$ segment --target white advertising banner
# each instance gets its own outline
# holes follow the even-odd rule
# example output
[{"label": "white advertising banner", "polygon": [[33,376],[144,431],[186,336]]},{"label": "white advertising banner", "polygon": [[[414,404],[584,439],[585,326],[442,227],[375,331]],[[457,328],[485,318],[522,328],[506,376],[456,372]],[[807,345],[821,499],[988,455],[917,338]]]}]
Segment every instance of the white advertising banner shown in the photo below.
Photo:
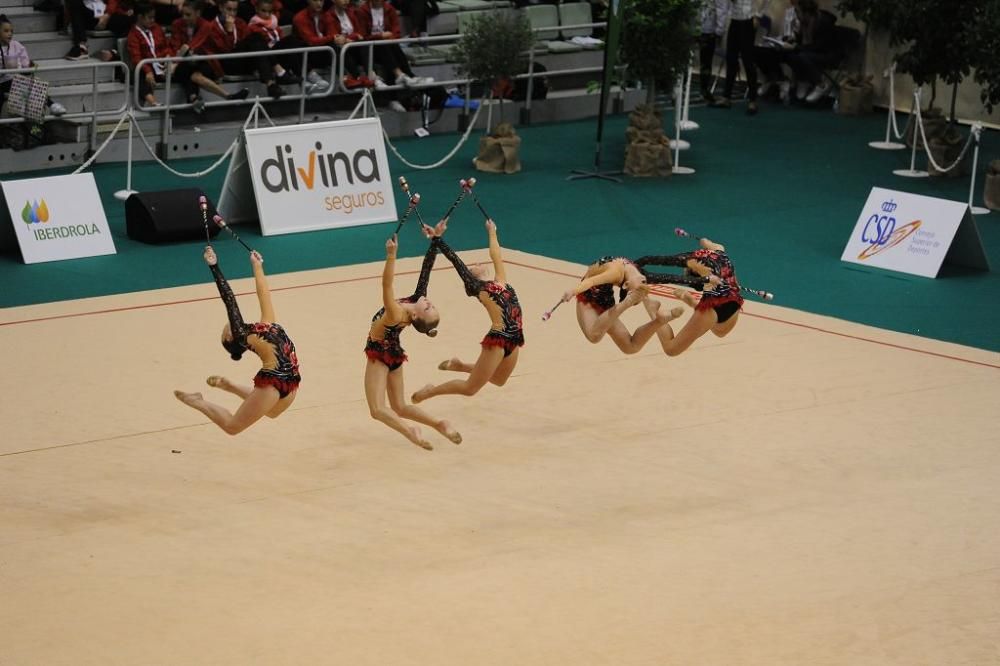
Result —
[{"label": "white advertising banner", "polygon": [[925,196],[873,187],[840,260],[849,262],[928,277],[936,277],[945,260],[978,268],[988,269],[982,244],[967,204]]},{"label": "white advertising banner", "polygon": [[117,253],[92,172],[79,174],[6,181],[2,183],[4,197],[25,264],[112,254]]},{"label": "white advertising banner", "polygon": [[393,185],[379,121],[374,118],[245,130],[248,163],[262,232],[264,236],[392,221],[396,219]]}]

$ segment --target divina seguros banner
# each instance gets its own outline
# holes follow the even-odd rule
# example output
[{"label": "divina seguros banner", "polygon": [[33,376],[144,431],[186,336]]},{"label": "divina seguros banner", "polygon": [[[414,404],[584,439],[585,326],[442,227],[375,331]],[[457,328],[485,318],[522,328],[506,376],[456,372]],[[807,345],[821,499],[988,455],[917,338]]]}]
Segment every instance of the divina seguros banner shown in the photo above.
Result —
[{"label": "divina seguros banner", "polygon": [[396,217],[393,187],[379,121],[373,118],[245,130],[248,163],[262,232],[264,236],[393,221]]},{"label": "divina seguros banner", "polygon": [[69,175],[2,181],[2,189],[24,262],[28,264],[112,254],[117,253],[92,172]]}]

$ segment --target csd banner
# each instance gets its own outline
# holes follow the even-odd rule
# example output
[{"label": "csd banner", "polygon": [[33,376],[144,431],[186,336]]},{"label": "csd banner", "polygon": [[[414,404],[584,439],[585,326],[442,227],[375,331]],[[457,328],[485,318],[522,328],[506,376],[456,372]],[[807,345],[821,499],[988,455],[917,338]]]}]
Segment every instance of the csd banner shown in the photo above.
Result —
[{"label": "csd banner", "polygon": [[989,269],[979,233],[966,203],[957,202],[873,187],[841,257],[842,261],[929,277],[937,277],[943,263],[947,262],[985,270]]},{"label": "csd banner", "polygon": [[7,181],[2,182],[3,194],[21,251],[24,262],[29,264],[43,262],[111,254],[116,252],[94,178],[92,173]]},{"label": "csd banner", "polygon": [[379,121],[375,118],[317,123],[298,126],[249,129],[245,132],[249,174],[252,182],[262,234],[271,235],[384,222],[397,219],[391,179]]}]

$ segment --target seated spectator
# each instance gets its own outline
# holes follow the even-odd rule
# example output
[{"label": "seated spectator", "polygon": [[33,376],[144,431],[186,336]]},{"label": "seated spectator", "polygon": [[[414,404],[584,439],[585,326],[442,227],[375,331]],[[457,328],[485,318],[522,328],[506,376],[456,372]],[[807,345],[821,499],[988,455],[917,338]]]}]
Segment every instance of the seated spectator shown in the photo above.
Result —
[{"label": "seated spectator", "polygon": [[[781,100],[785,102],[789,101],[790,83],[782,69],[782,64],[787,64],[790,54],[800,47],[802,39],[801,9],[799,0],[789,0],[790,4],[783,17],[781,37],[775,39],[765,38],[763,44],[755,47],[755,60],[762,76],[758,92],[758,97],[765,97],[772,92],[775,87],[780,87]],[[810,3],[815,7],[815,0],[806,0],[806,4]]]},{"label": "seated spectator", "polygon": [[[273,0],[271,11],[272,15],[277,18],[278,25],[293,25],[294,16],[297,12],[304,8],[306,4],[305,0]],[[252,22],[254,16],[257,15],[257,0],[241,0],[238,10],[238,16],[249,23]]]},{"label": "seated spectator", "polygon": [[[2,70],[24,68],[34,66],[23,44],[13,39],[14,27],[10,19],[5,15],[0,14],[0,109],[6,101],[12,86],[14,74],[5,72]],[[58,102],[54,102],[48,97],[46,101],[49,112],[55,116],[60,116],[66,113],[66,108]]]},{"label": "seated spectator", "polygon": [[[65,57],[68,60],[83,60],[89,58],[87,30],[108,30],[117,38],[123,37],[129,33],[133,20],[133,8],[130,0],[108,0],[107,4],[102,0],[66,0],[65,9],[68,17],[73,45]],[[99,59],[106,61],[118,59],[118,54],[111,50],[102,50],[98,55]]]},{"label": "seated spectator", "polygon": [[[245,99],[249,94],[249,90],[245,88],[229,95],[215,80],[216,74],[209,61],[200,60],[196,61],[178,63],[174,76],[185,88],[188,102],[192,104],[195,113],[203,113],[204,103],[199,93],[199,89],[204,89],[224,99],[233,100]],[[200,16],[201,4],[200,0],[185,0],[181,10],[181,17],[172,24],[169,45],[176,55],[182,57],[193,53],[191,43],[196,35],[210,24]]]},{"label": "seated spectator", "polygon": [[[415,76],[404,53],[398,44],[383,44],[373,48],[373,63],[382,71],[381,76],[372,70],[369,74],[376,88],[382,88],[399,83],[409,86],[432,82]],[[360,31],[366,41],[394,40],[400,38],[401,25],[398,12],[393,5],[383,0],[367,0],[356,13],[360,23]]]},{"label": "seated spectator", "polygon": [[[136,23],[128,34],[127,47],[131,63],[138,64],[142,59],[170,57],[174,55],[163,29],[156,22],[156,11],[152,4],[142,1],[135,9]],[[168,66],[173,71],[176,67],[176,63],[168,64],[154,62],[143,65],[140,79],[136,82],[141,96],[147,106],[159,106],[153,91],[157,82],[164,81]]]},{"label": "seated spectator", "polygon": [[225,75],[244,75],[256,72],[260,80],[267,88],[268,94],[275,99],[281,97],[284,91],[277,83],[272,58],[266,53],[267,48],[259,39],[251,39],[249,25],[237,16],[239,0],[221,0],[220,13],[216,18],[203,25],[190,43],[190,50],[199,55],[210,55],[230,53],[260,53],[257,58],[213,60],[207,61],[217,79]]},{"label": "seated spectator", "polygon": [[835,27],[837,19],[833,14],[825,10],[819,10],[811,24],[809,32],[804,34],[803,45],[799,50],[789,56],[789,62],[798,83],[798,97],[809,103],[817,102],[829,93],[833,85],[832,81],[824,78],[823,73],[825,69],[839,63],[843,57],[843,50],[837,39]]},{"label": "seated spectator", "polygon": [[346,88],[367,87],[373,87],[374,83],[366,74],[367,69],[363,63],[361,54],[357,49],[349,50],[345,52],[341,50],[344,45],[352,42],[363,41],[361,20],[356,9],[351,4],[351,0],[335,0],[331,13],[334,20],[335,30],[334,46],[338,56],[344,59],[344,70],[345,74],[343,82]]},{"label": "seated spectator", "polygon": [[[296,14],[293,20],[293,29],[295,37],[306,46],[319,46],[332,45],[336,34],[336,29],[330,12],[324,10],[324,0],[308,0],[308,6]],[[307,85],[306,92],[319,92],[325,90],[329,87],[329,83],[321,77],[314,67],[331,68],[332,62],[329,53],[316,53],[308,55],[308,72],[306,76]]]},{"label": "seated spectator", "polygon": [[[296,48],[301,44],[292,36],[284,38],[276,16],[273,11],[274,0],[256,0],[256,15],[248,22],[249,34],[246,40],[251,50],[271,53],[285,49]],[[298,62],[298,57],[286,55],[269,56],[276,83],[273,85],[293,85],[301,82],[301,78],[294,72]],[[268,92],[274,96],[272,88],[269,84]]]}]

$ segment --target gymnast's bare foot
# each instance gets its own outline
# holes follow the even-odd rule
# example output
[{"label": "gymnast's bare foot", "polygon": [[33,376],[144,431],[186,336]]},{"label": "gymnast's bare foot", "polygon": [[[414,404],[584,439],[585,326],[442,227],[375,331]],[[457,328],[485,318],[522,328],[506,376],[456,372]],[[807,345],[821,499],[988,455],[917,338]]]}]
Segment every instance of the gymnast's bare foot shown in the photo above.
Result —
[{"label": "gymnast's bare foot", "polygon": [[429,393],[433,387],[433,384],[426,384],[425,386],[413,393],[411,397],[411,402],[416,405],[429,397]]},{"label": "gymnast's bare foot", "polygon": [[206,379],[206,383],[211,387],[218,388],[222,390],[229,390],[229,381],[225,377],[216,375],[212,375]]},{"label": "gymnast's bare foot", "polygon": [[461,360],[456,357],[451,358],[451,359],[443,361],[438,365],[438,369],[444,371],[449,371],[461,365]]},{"label": "gymnast's bare foot", "polygon": [[660,308],[661,304],[659,301],[654,301],[650,304],[655,303],[653,307],[647,306],[647,310],[650,311],[650,314],[654,314],[656,320],[662,324],[666,324],[682,316],[684,311],[682,307],[674,307],[668,311],[664,311]]},{"label": "gymnast's bare foot", "polygon": [[714,251],[721,252],[725,251],[725,247],[706,238],[702,238],[698,240],[702,248]]},{"label": "gymnast's bare foot", "polygon": [[408,433],[407,438],[413,443],[426,450],[433,450],[432,444],[428,441],[424,439],[418,426],[407,426]]},{"label": "gymnast's bare foot", "polygon": [[187,393],[175,389],[174,394],[177,399],[188,406],[193,406],[194,403],[202,401],[204,396],[199,392]]},{"label": "gymnast's bare foot", "polygon": [[450,422],[442,419],[436,427],[439,432],[455,444],[461,444],[462,440],[461,434],[451,426]]},{"label": "gymnast's bare foot", "polygon": [[670,288],[669,291],[670,295],[680,300],[693,309],[696,308],[698,303],[690,292],[684,289],[676,288]]},{"label": "gymnast's bare foot", "polygon": [[622,302],[627,308],[636,305],[644,299],[648,297],[649,293],[649,284],[642,284],[629,291],[628,295],[626,297]]}]

